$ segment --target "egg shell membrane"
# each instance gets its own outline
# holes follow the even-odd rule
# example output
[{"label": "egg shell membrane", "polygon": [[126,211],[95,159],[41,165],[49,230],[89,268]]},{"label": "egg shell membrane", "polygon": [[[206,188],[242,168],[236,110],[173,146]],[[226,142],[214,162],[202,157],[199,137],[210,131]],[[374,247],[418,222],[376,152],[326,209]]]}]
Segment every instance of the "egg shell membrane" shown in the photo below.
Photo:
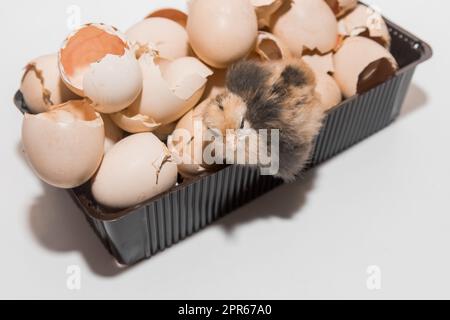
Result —
[{"label": "egg shell membrane", "polygon": [[187,24],[188,17],[187,14],[179,10],[171,8],[166,8],[155,11],[149,14],[145,19],[158,17],[161,18],[165,18],[173,21],[177,23],[183,27],[184,28],[186,28]]},{"label": "egg shell membrane", "polygon": [[65,47],[60,51],[60,61],[65,73],[69,78],[73,77],[76,73],[87,69],[91,64],[102,60],[107,55],[112,55],[123,56],[128,48],[128,44],[118,36],[100,28],[99,26],[89,25],[78,31],[70,37],[68,39]]},{"label": "egg shell membrane", "polygon": [[363,71],[359,76],[358,80],[357,89],[358,94],[365,92],[383,83],[394,76],[397,69],[395,65],[393,65],[392,61],[386,58],[382,58],[369,64]]}]

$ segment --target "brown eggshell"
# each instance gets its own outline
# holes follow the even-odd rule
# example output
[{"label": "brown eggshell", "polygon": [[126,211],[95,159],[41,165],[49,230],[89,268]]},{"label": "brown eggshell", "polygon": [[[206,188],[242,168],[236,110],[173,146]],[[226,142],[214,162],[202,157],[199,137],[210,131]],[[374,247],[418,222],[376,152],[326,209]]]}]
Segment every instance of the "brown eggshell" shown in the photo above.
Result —
[{"label": "brown eggshell", "polygon": [[24,97],[25,102],[30,112],[35,114],[48,111],[51,107],[61,104],[78,97],[70,90],[67,87],[61,79],[58,66],[58,54],[51,54],[37,58],[27,64],[21,83],[20,90]]},{"label": "brown eggshell", "polygon": [[280,9],[284,2],[288,0],[251,0],[252,4],[255,8],[258,19],[258,25],[260,29],[266,28],[270,26],[272,17],[276,11]]},{"label": "brown eggshell", "polygon": [[318,96],[320,101],[320,105],[326,110],[328,110],[339,104],[342,100],[342,94],[340,89],[333,77],[327,74],[316,74],[316,81],[317,83],[315,92],[316,92]]},{"label": "brown eggshell", "polygon": [[398,67],[396,60],[389,51],[376,42],[364,37],[351,37],[344,40],[343,44],[334,56],[334,62],[335,70],[334,77],[346,98],[362,92],[384,82],[394,75]]},{"label": "brown eggshell", "polygon": [[259,31],[258,36],[257,43],[255,49],[255,54],[260,60],[265,61],[272,61],[276,60],[289,59],[293,57],[289,49],[282,41],[272,34],[264,31]]},{"label": "brown eggshell", "polygon": [[192,47],[199,58],[211,66],[217,68],[225,68],[231,64],[248,55],[254,47],[257,38],[258,24],[256,14],[254,8],[248,0],[229,0],[225,1],[221,0],[191,0],[189,3],[189,12],[187,29]]},{"label": "brown eggshell", "polygon": [[186,13],[180,10],[173,8],[163,8],[150,13],[146,18],[146,19],[151,18],[156,18],[156,17],[168,19],[173,21],[179,24],[185,29],[187,25],[187,21],[188,17]]},{"label": "brown eggshell", "polygon": [[341,17],[347,13],[351,11],[357,6],[358,2],[358,0],[325,0],[325,1],[330,7],[336,15],[337,17]]},{"label": "brown eggshell", "polygon": [[135,206],[144,201],[154,197],[172,188],[177,183],[177,166],[171,159],[167,148],[156,136],[151,133],[142,133],[129,136],[118,143],[107,153],[96,175],[92,181],[92,193],[95,199],[98,203],[107,207],[121,209]]},{"label": "brown eggshell", "polygon": [[284,42],[289,48],[293,55],[300,57],[305,50],[313,51],[317,50],[323,54],[329,52],[335,48],[338,37],[338,27],[336,17],[330,8],[324,1],[310,0],[294,0],[285,3],[281,9],[274,14],[272,25],[272,33]]},{"label": "brown eggshell", "polygon": [[125,137],[125,132],[114,123],[110,117],[110,115],[104,114],[101,115],[101,116],[104,123],[105,133],[105,153],[109,151],[114,145]]},{"label": "brown eggshell", "polygon": [[27,158],[38,177],[50,185],[61,188],[72,188],[77,187],[85,183],[93,176],[100,164],[104,153],[105,134],[103,120],[85,100],[77,100],[68,102],[50,111],[36,115],[25,114],[22,130],[22,141]]}]

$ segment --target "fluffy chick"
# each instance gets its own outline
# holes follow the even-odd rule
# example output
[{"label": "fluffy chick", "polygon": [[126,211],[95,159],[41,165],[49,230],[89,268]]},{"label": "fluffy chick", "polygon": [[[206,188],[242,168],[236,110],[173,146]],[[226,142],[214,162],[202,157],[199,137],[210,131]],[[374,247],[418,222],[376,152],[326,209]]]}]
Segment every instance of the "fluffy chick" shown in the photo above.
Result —
[{"label": "fluffy chick", "polygon": [[[319,101],[315,94],[316,81],[313,72],[305,63],[298,59],[268,62],[258,62],[250,60],[244,60],[231,66],[227,75],[226,89],[220,94],[211,98],[207,106],[204,110],[203,118],[207,128],[218,130],[225,136],[227,130],[252,129],[254,133],[261,129],[278,129],[280,133],[279,150],[270,150],[270,143],[268,140],[268,151],[278,153],[279,165],[279,171],[276,176],[288,182],[295,180],[297,176],[305,167],[312,151],[314,141],[322,125],[324,117],[324,111],[319,105]],[[256,152],[254,150],[244,149],[246,153]]]}]

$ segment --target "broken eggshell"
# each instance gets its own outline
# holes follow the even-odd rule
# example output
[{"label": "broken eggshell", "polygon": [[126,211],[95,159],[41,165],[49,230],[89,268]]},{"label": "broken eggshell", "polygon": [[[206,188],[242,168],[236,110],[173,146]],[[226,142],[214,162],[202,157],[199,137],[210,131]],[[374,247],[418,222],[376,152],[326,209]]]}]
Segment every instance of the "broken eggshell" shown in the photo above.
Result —
[{"label": "broken eggshell", "polygon": [[21,81],[20,91],[22,92],[25,102],[30,112],[35,114],[48,111],[52,107],[77,98],[77,96],[70,90],[67,87],[61,79],[58,66],[58,54],[51,54],[43,56],[37,58],[28,63]]},{"label": "broken eggshell", "polygon": [[190,54],[190,48],[188,36],[186,30],[178,23],[169,19],[160,17],[152,17],[139,22],[133,26],[126,32],[126,36],[133,45],[137,44],[138,46],[157,51],[160,57],[171,60],[191,55]]},{"label": "broken eggshell", "polygon": [[313,51],[317,50],[323,54],[329,52],[335,48],[338,37],[338,26],[336,18],[329,6],[324,1],[310,0],[293,0],[285,3],[280,10],[275,13],[272,24],[272,33],[287,45],[292,53],[297,57],[301,57],[304,51]]},{"label": "broken eggshell", "polygon": [[227,67],[231,64],[247,56],[252,50],[256,42],[258,27],[258,23],[254,7],[248,0],[229,0],[225,1],[221,0],[191,0],[189,3],[189,11],[187,29],[192,48],[202,61],[215,68],[222,69]]},{"label": "broken eggshell", "polygon": [[292,58],[292,54],[289,49],[282,41],[272,34],[261,30],[258,34],[257,42],[255,47],[255,51],[253,55],[263,61],[272,61],[277,60],[288,59]]},{"label": "broken eggshell", "polygon": [[251,0],[251,2],[254,7],[255,8],[258,20],[258,25],[259,29],[263,29],[269,27],[271,23],[272,16],[274,15],[276,11],[280,9],[284,2],[288,0]]},{"label": "broken eggshell", "polygon": [[104,206],[117,209],[121,209],[135,206],[164,192],[175,186],[177,179],[177,166],[171,159],[170,154],[166,146],[152,133],[142,133],[129,136],[118,143],[106,154],[102,163],[97,173],[92,181],[92,192],[93,196],[97,202]]},{"label": "broken eggshell", "polygon": [[334,74],[334,67],[333,54],[332,53],[325,55],[306,55],[301,58],[307,64],[308,64],[315,74],[316,78],[316,87],[315,91],[320,101],[320,105],[326,110],[328,110],[337,105],[342,101],[342,94],[340,89],[338,85],[334,79],[330,74]]},{"label": "broken eggshell", "polygon": [[104,114],[101,115],[101,116],[104,123],[105,133],[105,153],[109,151],[114,145],[125,137],[125,132],[114,123],[110,117],[110,115]]},{"label": "broken eggshell", "polygon": [[339,21],[339,33],[343,36],[362,36],[370,38],[388,49],[391,43],[391,39],[388,28],[381,14],[372,8],[359,4],[354,10]]},{"label": "broken eggshell", "polygon": [[358,0],[325,0],[325,1],[330,7],[337,17],[341,17],[345,15],[347,13],[351,11],[357,6],[358,2]]},{"label": "broken eggshell", "polygon": [[167,64],[162,68],[158,65],[156,57],[146,54],[139,59],[142,70],[144,76],[143,89],[141,94],[130,107],[121,112],[111,116],[117,125],[126,131],[131,133],[140,132],[148,132],[153,131],[162,125],[169,124],[177,120],[197,104],[204,92],[208,77],[212,75],[212,71],[197,59],[193,57],[183,57]]},{"label": "broken eggshell", "polygon": [[40,179],[53,186],[66,189],[80,186],[89,180],[95,173],[101,162],[104,152],[104,144],[105,138],[103,121],[86,100],[70,101],[47,112],[36,115],[25,114],[22,129],[22,141],[28,161]]},{"label": "broken eggshell", "polygon": [[344,40],[341,46],[334,56],[334,62],[335,70],[334,77],[341,89],[345,97],[348,98],[358,93],[364,92],[384,82],[393,76],[398,68],[396,60],[388,50],[373,40],[363,37],[351,37]]},{"label": "broken eggshell", "polygon": [[183,27],[184,28],[186,28],[187,24],[187,20],[188,18],[187,13],[181,10],[174,8],[163,8],[150,13],[146,18],[146,19],[151,18],[163,18],[171,20],[177,23]]},{"label": "broken eggshell", "polygon": [[83,26],[70,35],[66,40],[59,52],[59,66],[62,79],[72,91],[91,100],[95,109],[102,113],[111,113],[120,111],[129,106],[138,96],[142,88],[142,74],[138,63],[124,36],[113,27],[102,24],[91,24]]}]

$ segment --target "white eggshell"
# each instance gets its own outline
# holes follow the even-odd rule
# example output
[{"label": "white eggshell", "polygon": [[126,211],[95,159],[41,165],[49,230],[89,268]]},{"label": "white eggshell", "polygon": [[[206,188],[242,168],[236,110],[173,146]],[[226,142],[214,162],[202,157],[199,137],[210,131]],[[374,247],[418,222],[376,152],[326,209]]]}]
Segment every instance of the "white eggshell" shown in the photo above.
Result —
[{"label": "white eggshell", "polygon": [[346,36],[366,36],[386,47],[390,47],[391,39],[388,28],[381,14],[372,8],[359,4],[354,10],[339,21],[339,30],[341,35]]},{"label": "white eggshell", "polygon": [[326,53],[334,49],[338,38],[338,26],[336,18],[329,6],[324,1],[310,0],[293,0],[292,2],[288,1],[283,6],[274,16],[272,26],[272,32],[288,46],[293,54],[297,56],[301,56],[304,50],[318,50],[322,53]]},{"label": "white eggshell", "polygon": [[104,145],[105,137],[103,120],[85,100],[78,100],[69,102],[51,111],[35,115],[25,114],[22,130],[22,141],[29,163],[39,177],[48,184],[61,188],[72,188],[80,186],[89,180],[95,173],[101,162],[104,152]]},{"label": "white eggshell", "polygon": [[[335,70],[334,77],[346,98],[353,96],[357,93],[358,84],[360,76],[370,64],[384,58],[390,63],[390,68],[389,72],[393,74],[398,67],[398,65],[391,53],[378,43],[365,37],[351,37],[344,40],[344,42],[334,56],[334,62]],[[386,79],[378,79],[381,81],[388,80]]]},{"label": "white eggshell", "polygon": [[62,80],[60,76],[58,65],[58,54],[51,54],[49,55],[41,56],[28,63],[25,69],[25,72],[21,82],[20,90],[23,95],[28,108],[31,113],[39,113],[48,111],[53,106],[58,105],[78,97],[70,90],[69,90]]},{"label": "white eggshell", "polygon": [[180,25],[184,28],[186,27],[188,17],[186,12],[187,8],[182,8],[185,9],[184,11],[176,8],[163,8],[161,9],[160,9],[150,13],[146,18],[156,18],[156,17],[169,19],[179,24]]},{"label": "white eggshell", "polygon": [[136,100],[142,89],[142,84],[143,78],[139,64],[133,54],[127,54],[121,57],[114,55],[108,55],[98,63],[93,63],[85,75],[83,81],[83,85],[85,96],[92,100],[94,104],[94,108],[101,113],[113,113],[118,112],[126,108]]},{"label": "white eggshell", "polygon": [[[129,132],[133,132],[133,128],[124,126],[124,118],[129,119],[135,119],[135,126],[146,131],[153,131],[161,125],[165,125],[174,122],[180,118],[197,104],[204,92],[208,77],[212,75],[212,71],[203,64],[198,59],[191,57],[186,57],[180,58],[164,66],[163,71],[155,62],[155,58],[145,53],[139,60],[143,76],[143,89],[141,94],[130,107],[120,113],[123,115],[115,115],[111,118],[125,130]],[[142,125],[137,126],[140,120]]]},{"label": "white eggshell", "polygon": [[342,101],[342,94],[340,89],[333,77],[327,74],[316,74],[316,83],[317,83],[315,91],[319,98],[321,107],[323,107],[326,111],[337,105]]},{"label": "white eggshell", "polygon": [[129,136],[118,143],[106,154],[102,164],[92,182],[92,193],[97,202],[105,206],[118,209],[132,207],[167,191],[175,185],[177,181],[177,165],[171,161],[167,148],[156,136],[151,133],[142,133]]},{"label": "white eggshell", "polygon": [[124,131],[115,124],[112,120],[109,115],[103,114],[101,116],[104,123],[105,133],[105,153],[109,151],[114,145],[125,137],[125,135]]},{"label": "white eggshell", "polygon": [[302,58],[303,61],[309,65],[312,70],[316,73],[320,73],[325,74],[330,73],[334,73],[334,66],[333,55],[334,54],[331,53],[324,55],[304,55]]},{"label": "white eggshell", "polygon": [[158,17],[153,17],[144,20],[131,27],[126,33],[129,40],[133,43],[137,43],[141,45],[148,46],[158,51],[159,55],[167,59],[175,59],[187,56],[190,54],[190,47],[187,32],[180,24],[169,19]]},{"label": "white eggshell", "polygon": [[255,10],[250,1],[234,0],[193,0],[189,2],[189,13],[188,17],[187,30],[192,48],[201,60],[213,67],[218,68],[225,68],[231,64],[245,57],[251,52],[254,47],[256,40],[258,28],[258,22]]}]

